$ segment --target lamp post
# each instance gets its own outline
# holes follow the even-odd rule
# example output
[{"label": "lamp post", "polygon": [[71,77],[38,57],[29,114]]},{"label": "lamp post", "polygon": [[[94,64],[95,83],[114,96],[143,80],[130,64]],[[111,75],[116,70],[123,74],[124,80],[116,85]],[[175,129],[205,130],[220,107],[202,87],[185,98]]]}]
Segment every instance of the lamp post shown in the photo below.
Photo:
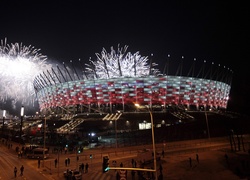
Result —
[{"label": "lamp post", "polygon": [[206,124],[207,128],[208,138],[210,141],[210,133],[208,121],[207,112],[205,108],[205,112]]},{"label": "lamp post", "polygon": [[117,150],[118,145],[117,142],[117,120],[115,118],[115,142],[116,152]]},{"label": "lamp post", "polygon": [[22,144],[22,128],[23,124],[24,110],[24,106],[22,106],[21,109],[21,114],[20,112],[21,117],[20,128],[19,140],[20,142],[18,143]]},{"label": "lamp post", "polygon": [[2,137],[4,137],[4,123],[6,115],[6,110],[3,110],[3,116],[2,129]]},{"label": "lamp post", "polygon": [[[155,141],[154,134],[154,122],[152,112],[150,108],[148,108],[148,109],[150,116],[151,124],[152,140],[153,155],[154,161],[154,168],[155,176],[155,180],[158,180],[157,171],[156,155]],[[140,106],[139,104],[135,104],[135,106],[140,107]]]},{"label": "lamp post", "polygon": [[154,160],[154,164],[155,178],[157,180],[158,179],[157,172],[156,156],[155,142],[154,133],[154,124],[152,112],[150,109],[148,109],[150,114],[151,123],[152,137],[152,144],[153,148]]},{"label": "lamp post", "polygon": [[45,167],[45,159],[44,161],[45,157],[45,153],[46,143],[46,114],[44,117],[44,138],[43,151],[43,167]]}]

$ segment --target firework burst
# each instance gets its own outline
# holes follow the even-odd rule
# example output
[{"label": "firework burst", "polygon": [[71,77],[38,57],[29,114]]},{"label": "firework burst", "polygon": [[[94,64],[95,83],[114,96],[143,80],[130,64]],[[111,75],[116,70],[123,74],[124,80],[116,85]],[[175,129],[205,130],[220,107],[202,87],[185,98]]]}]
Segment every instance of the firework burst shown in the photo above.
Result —
[{"label": "firework burst", "polygon": [[36,76],[46,70],[52,67],[51,65],[46,63],[47,57],[39,53],[40,49],[36,49],[32,46],[26,46],[21,43],[15,43],[7,44],[7,39],[1,40],[0,53],[0,81],[1,85],[0,90],[0,100],[4,101],[8,99],[12,99],[15,101],[21,101],[22,104],[27,105],[33,104],[35,99],[35,93],[33,85],[33,81]]},{"label": "firework burst", "polygon": [[113,47],[111,47],[111,51],[109,54],[104,47],[102,51],[100,54],[96,53],[97,60],[95,61],[94,61],[90,59],[90,63],[86,65],[86,71],[90,74],[92,78],[105,79],[121,77],[139,77],[151,75],[155,75],[159,73],[159,70],[154,68],[157,64],[153,63],[148,63],[148,57],[141,56],[138,51],[137,53],[132,54],[131,52],[127,52],[128,46],[125,46],[120,48],[118,44],[118,48],[117,52]]}]

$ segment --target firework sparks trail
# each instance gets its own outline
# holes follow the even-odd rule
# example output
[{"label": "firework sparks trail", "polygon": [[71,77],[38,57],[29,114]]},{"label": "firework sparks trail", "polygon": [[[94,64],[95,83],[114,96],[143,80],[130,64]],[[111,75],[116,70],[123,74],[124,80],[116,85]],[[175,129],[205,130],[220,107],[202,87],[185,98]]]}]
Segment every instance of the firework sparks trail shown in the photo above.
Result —
[{"label": "firework sparks trail", "polygon": [[124,46],[124,48],[120,48],[118,44],[118,48],[117,52],[115,51],[113,47],[111,47],[111,51],[109,54],[104,47],[101,53],[102,54],[96,53],[97,60],[95,61],[94,61],[90,59],[90,64],[86,64],[86,71],[93,76],[91,77],[93,78],[104,79],[122,77],[139,77],[146,76],[150,75],[150,73],[155,75],[155,74],[159,73],[159,69],[152,68],[158,64],[152,63],[151,68],[151,72],[149,72],[150,66],[147,62],[148,62],[148,57],[144,57],[139,54],[139,52],[137,52],[133,54],[130,52],[126,52],[128,48],[128,46]]},{"label": "firework sparks trail", "polygon": [[35,93],[33,85],[33,81],[35,77],[42,72],[47,70],[51,68],[51,65],[46,62],[47,57],[39,53],[40,49],[36,49],[32,46],[24,46],[21,42],[21,44],[17,43],[7,44],[7,39],[1,40],[0,53],[0,81],[1,85],[0,90],[0,100],[4,101],[8,99],[12,99],[16,101],[20,101],[24,104],[29,104],[34,102],[35,98]]}]

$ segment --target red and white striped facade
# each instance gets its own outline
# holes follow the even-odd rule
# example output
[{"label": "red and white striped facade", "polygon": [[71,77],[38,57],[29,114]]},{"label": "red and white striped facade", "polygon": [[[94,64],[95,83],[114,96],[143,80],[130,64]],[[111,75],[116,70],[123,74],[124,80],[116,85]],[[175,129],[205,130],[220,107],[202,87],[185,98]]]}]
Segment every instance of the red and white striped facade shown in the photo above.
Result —
[{"label": "red and white striped facade", "polygon": [[226,108],[227,106],[231,86],[223,82],[208,79],[178,76],[150,76],[146,77],[120,78],[106,79],[82,80],[70,81],[56,84],[42,88],[37,92],[37,96],[39,104],[41,110],[49,108],[62,107],[66,107],[72,105],[87,105],[94,104],[99,105],[106,104],[126,104],[137,103],[147,105],[162,105],[164,106],[172,104],[189,106],[190,105],[221,108]]}]

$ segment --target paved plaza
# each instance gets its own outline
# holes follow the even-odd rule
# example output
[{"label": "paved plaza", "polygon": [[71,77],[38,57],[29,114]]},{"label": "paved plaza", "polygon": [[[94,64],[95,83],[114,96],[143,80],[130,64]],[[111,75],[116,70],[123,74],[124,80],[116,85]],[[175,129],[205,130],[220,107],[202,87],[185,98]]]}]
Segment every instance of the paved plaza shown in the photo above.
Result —
[{"label": "paved plaza", "polygon": [[[231,151],[230,143],[226,141],[220,141],[216,140],[211,140],[212,143],[207,143],[207,140],[195,140],[179,142],[172,142],[167,144],[165,152],[160,161],[157,161],[157,174],[161,174],[159,169],[161,163],[162,166],[163,178],[165,180],[201,180],[227,180],[250,179],[250,168],[249,164],[250,160],[250,155],[248,151],[249,147],[249,140],[246,141],[245,147],[235,152]],[[47,179],[56,180],[60,180],[65,179],[62,173],[68,169],[78,169],[80,163],[89,164],[88,172],[84,172],[81,179],[94,180],[116,180],[116,175],[119,170],[111,170],[106,173],[102,173],[102,157],[108,154],[110,162],[110,166],[114,167],[113,161],[117,162],[117,167],[121,162],[125,167],[132,168],[131,160],[136,158],[138,150],[145,147],[124,147],[116,149],[112,148],[100,149],[85,149],[82,154],[70,153],[51,153],[50,158],[44,161],[42,159],[40,167],[38,167],[38,160],[26,160],[31,169],[35,169],[39,173]],[[59,158],[59,168],[54,166],[54,162],[55,158]],[[133,180],[130,170],[127,173],[127,180]],[[70,158],[71,160],[69,165],[65,166],[65,158]],[[13,143],[11,150],[15,154],[14,149],[19,144]],[[151,177],[151,173],[144,172],[144,178]],[[134,180],[139,180],[137,173],[136,172]],[[152,168],[154,164],[148,164],[147,167]],[[157,144],[157,150],[159,151],[161,145]],[[149,144],[146,148],[150,148]]]}]

